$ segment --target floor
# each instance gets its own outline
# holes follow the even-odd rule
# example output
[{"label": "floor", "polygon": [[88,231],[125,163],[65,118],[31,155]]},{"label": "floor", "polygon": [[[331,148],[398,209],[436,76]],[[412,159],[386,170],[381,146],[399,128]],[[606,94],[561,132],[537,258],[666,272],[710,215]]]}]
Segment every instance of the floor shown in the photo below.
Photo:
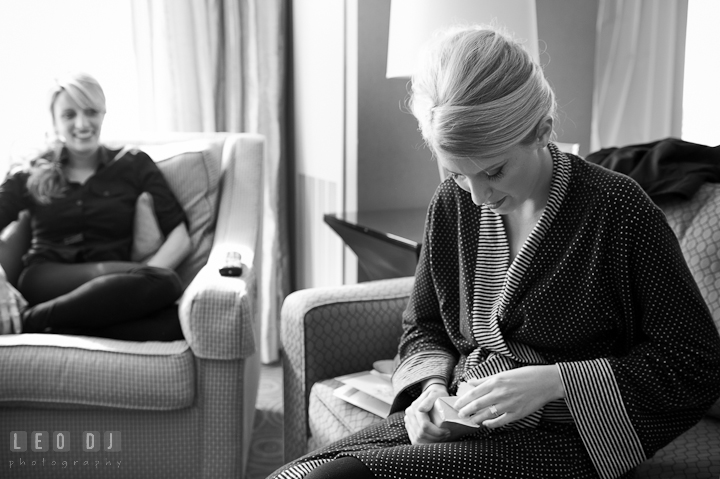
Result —
[{"label": "floor", "polygon": [[264,479],[283,464],[283,403],[282,370],[280,363],[268,365],[262,365],[260,382],[256,407],[256,415],[246,474],[246,479]]}]

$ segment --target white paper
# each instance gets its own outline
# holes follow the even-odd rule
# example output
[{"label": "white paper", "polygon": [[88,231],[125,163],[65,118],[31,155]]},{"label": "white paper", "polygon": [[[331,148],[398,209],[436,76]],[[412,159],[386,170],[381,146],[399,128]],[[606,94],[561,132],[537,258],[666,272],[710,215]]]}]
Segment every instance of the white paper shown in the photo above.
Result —
[{"label": "white paper", "polygon": [[334,390],[333,394],[337,397],[351,404],[361,408],[385,419],[389,415],[390,409],[390,405],[358,390],[349,385],[344,385]]},{"label": "white paper", "polygon": [[391,405],[394,399],[394,395],[392,385],[390,379],[383,375],[378,374],[374,374],[370,371],[363,371],[365,372],[356,373],[335,378],[339,381],[344,383],[389,405]]}]

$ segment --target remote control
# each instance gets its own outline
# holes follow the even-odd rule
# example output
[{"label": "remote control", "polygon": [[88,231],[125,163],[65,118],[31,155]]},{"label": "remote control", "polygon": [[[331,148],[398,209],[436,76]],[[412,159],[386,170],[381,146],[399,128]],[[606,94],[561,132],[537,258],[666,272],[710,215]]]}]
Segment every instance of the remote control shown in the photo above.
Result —
[{"label": "remote control", "polygon": [[242,275],[242,268],[241,257],[240,253],[236,252],[227,253],[224,266],[219,269],[219,273],[223,276],[229,276],[236,277]]}]

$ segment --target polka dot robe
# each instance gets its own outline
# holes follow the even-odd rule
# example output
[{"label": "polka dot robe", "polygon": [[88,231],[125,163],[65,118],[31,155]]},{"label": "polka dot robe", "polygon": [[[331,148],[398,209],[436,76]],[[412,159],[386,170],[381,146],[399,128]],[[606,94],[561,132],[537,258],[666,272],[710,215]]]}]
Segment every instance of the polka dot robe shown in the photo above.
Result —
[{"label": "polka dot robe", "polygon": [[301,458],[275,473],[278,478],[302,477],[317,465],[347,454],[361,459],[378,478],[609,478],[630,476],[632,469],[698,421],[720,394],[720,338],[665,217],[633,180],[561,152],[552,143],[553,177],[549,201],[538,223],[512,264],[501,218],[484,206],[475,206],[469,194],[449,180],[440,185],[429,208],[414,290],[403,318],[404,333],[400,346],[401,363],[393,377],[397,410],[407,407],[419,393],[418,383],[430,377],[443,377],[454,393],[458,382],[532,364],[558,364],[567,399],[551,403],[523,420],[495,430],[483,429],[456,442],[410,446],[401,411],[381,423]]}]

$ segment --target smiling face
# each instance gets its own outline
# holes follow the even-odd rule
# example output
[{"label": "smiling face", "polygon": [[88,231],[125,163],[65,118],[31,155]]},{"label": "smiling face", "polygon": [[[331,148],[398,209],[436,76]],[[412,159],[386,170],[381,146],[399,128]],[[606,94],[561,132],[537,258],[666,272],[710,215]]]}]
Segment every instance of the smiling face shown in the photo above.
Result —
[{"label": "smiling face", "polygon": [[477,158],[460,158],[454,157],[439,149],[435,151],[437,160],[442,168],[448,173],[461,188],[470,193],[473,201],[477,205],[485,205],[499,215],[533,213],[543,209],[547,200],[552,176],[552,158],[547,146],[552,131],[553,121],[551,117],[546,117],[539,123],[531,140],[523,142],[496,156]]},{"label": "smiling face", "polygon": [[544,207],[548,195],[550,182],[552,175],[552,160],[547,147],[534,144],[530,146],[517,145],[505,153],[494,157],[473,159],[456,159],[439,151],[437,158],[440,164],[461,188],[471,194],[473,202],[477,205],[484,205],[501,215],[513,213],[526,206],[536,209]]},{"label": "smiling face", "polygon": [[100,135],[105,114],[99,106],[80,105],[70,96],[66,90],[62,90],[56,96],[52,109],[54,126],[58,135],[64,143],[71,155],[84,156],[92,155],[98,150]]}]

